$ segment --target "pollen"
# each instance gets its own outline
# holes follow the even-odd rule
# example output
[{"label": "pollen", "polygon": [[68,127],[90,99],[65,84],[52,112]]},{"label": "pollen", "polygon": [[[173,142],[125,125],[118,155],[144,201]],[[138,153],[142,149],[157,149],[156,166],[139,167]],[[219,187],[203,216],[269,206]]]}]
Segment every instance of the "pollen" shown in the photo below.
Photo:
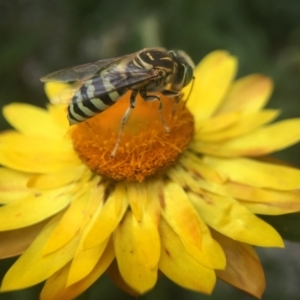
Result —
[{"label": "pollen", "polygon": [[169,134],[163,124],[161,116],[158,109],[159,105],[158,101],[146,102],[138,96],[136,106],[125,126],[115,156],[111,158],[111,153],[116,143],[121,124],[121,120],[125,112],[129,105],[129,99],[130,93],[127,93],[113,105],[108,109],[85,121],[79,124],[72,126],[70,132],[74,148],[83,162],[89,167],[91,171],[101,176],[104,176],[114,180],[137,181],[142,182],[145,178],[158,174],[175,163],[186,148],[193,137],[194,131],[194,120],[192,115],[185,106],[185,102],[181,100],[177,105],[174,98],[161,96],[163,106],[161,111],[166,124],[170,130]]}]

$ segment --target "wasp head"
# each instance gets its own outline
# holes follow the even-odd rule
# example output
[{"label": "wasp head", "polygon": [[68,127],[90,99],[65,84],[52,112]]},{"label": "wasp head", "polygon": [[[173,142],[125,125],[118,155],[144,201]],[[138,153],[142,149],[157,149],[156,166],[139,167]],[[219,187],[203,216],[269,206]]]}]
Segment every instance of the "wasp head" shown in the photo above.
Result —
[{"label": "wasp head", "polygon": [[195,65],[194,64],[190,57],[183,51],[179,50],[172,50],[168,51],[168,53],[173,59],[176,62],[177,66],[177,71],[175,75],[174,76],[172,84],[172,90],[179,91],[190,83],[193,78],[193,69]]}]

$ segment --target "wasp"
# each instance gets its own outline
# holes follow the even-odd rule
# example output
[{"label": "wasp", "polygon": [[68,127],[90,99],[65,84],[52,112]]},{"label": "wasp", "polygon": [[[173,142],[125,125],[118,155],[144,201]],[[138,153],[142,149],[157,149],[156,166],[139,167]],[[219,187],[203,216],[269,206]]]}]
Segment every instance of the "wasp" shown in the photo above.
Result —
[{"label": "wasp", "polygon": [[167,50],[163,48],[147,48],[134,53],[114,58],[105,59],[57,71],[49,74],[41,78],[41,82],[61,82],[72,83],[71,87],[49,100],[54,104],[68,103],[68,118],[70,125],[77,124],[102,112],[117,102],[120,97],[129,90],[131,90],[129,105],[122,118],[116,143],[110,157],[114,157],[121,139],[122,132],[127,121],[136,105],[136,98],[138,94],[147,102],[157,100],[159,103],[159,110],[162,122],[167,132],[170,131],[163,118],[162,109],[162,102],[157,92],[176,99],[180,99],[179,95],[182,88],[186,86],[192,81],[194,64],[190,58],[184,51],[178,50]]}]

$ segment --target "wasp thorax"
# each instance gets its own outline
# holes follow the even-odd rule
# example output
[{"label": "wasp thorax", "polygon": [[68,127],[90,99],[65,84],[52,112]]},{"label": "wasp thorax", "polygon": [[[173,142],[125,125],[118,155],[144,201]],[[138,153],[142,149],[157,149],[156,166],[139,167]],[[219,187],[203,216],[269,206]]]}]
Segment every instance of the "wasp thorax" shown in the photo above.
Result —
[{"label": "wasp thorax", "polygon": [[115,145],[116,139],[119,133],[120,124],[119,122],[128,106],[128,101],[131,93],[127,93],[118,103],[102,113],[92,118],[73,127],[71,131],[71,135],[74,147],[82,161],[94,172],[102,176],[106,176],[112,179],[118,180],[142,181],[147,177],[156,175],[176,162],[182,152],[185,150],[193,136],[194,128],[194,121],[192,115],[185,107],[183,101],[179,102],[174,113],[174,99],[160,95],[163,105],[163,116],[170,131],[168,134],[162,123],[157,107],[157,102],[145,102],[142,98],[138,96],[136,106],[122,133],[122,134],[115,157],[111,157],[111,152]]},{"label": "wasp thorax", "polygon": [[174,68],[174,63],[175,63],[172,57],[163,49],[158,48],[156,49],[151,48],[149,49],[145,49],[140,52],[137,58],[138,59],[139,59],[141,64],[146,68],[162,69],[169,73],[170,71],[171,73]]}]

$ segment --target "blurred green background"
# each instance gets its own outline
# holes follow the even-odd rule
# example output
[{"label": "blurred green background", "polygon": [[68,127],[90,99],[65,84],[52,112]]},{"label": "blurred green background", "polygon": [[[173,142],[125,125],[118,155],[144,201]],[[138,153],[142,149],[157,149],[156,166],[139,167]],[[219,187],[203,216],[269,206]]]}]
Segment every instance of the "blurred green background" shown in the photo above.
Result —
[{"label": "blurred green background", "polygon": [[[47,102],[39,77],[55,70],[95,60],[131,53],[146,47],[163,46],[169,49],[182,49],[189,53],[196,63],[207,53],[216,49],[226,49],[239,58],[239,76],[251,73],[263,73],[271,77],[275,83],[275,90],[268,107],[282,109],[281,118],[300,117],[300,0],[160,0],[145,1],[128,0],[1,0],[0,5],[0,106],[13,102],[27,102],[44,107]],[[258,249],[266,274],[267,288],[263,299],[299,299],[300,291],[300,248],[298,243],[288,242],[286,250]],[[166,279],[162,278],[155,289],[139,299],[169,300],[174,299],[254,299],[219,281],[211,297],[187,291],[177,287]],[[105,276],[78,299],[133,299],[118,290]],[[0,299],[38,299],[39,286],[23,291],[0,294]],[[300,146],[296,145],[286,150],[276,154],[276,156],[300,167]],[[280,226],[281,232],[287,232],[287,228],[294,229],[292,234],[287,233],[286,237],[300,241],[300,226],[299,217],[287,218],[290,223],[286,226]],[[11,264],[13,260],[1,261],[0,273],[4,274]],[[0,128],[4,129],[10,126],[0,116]]]}]

